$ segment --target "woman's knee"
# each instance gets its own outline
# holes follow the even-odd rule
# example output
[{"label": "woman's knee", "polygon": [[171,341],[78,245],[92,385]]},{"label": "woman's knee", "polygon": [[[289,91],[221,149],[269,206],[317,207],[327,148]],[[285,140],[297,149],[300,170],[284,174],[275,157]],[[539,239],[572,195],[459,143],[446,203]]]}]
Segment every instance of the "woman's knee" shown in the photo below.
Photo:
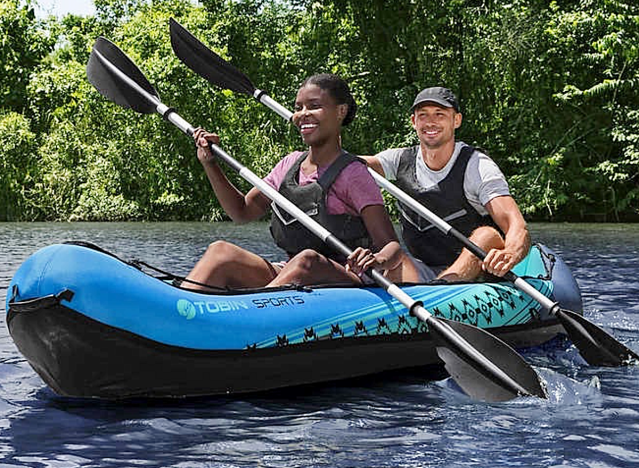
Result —
[{"label": "woman's knee", "polygon": [[229,242],[221,240],[218,240],[213,242],[208,246],[204,256],[208,261],[214,262],[218,265],[233,263],[235,263],[242,258],[243,249]]},{"label": "woman's knee", "polygon": [[298,269],[308,271],[312,270],[315,266],[319,264],[323,261],[325,261],[325,257],[315,251],[311,249],[305,249],[299,253],[294,256],[287,264]]},{"label": "woman's knee", "polygon": [[233,244],[222,240],[218,240],[211,243],[207,248],[206,253],[212,255],[217,255],[221,256],[232,255],[239,248]]}]

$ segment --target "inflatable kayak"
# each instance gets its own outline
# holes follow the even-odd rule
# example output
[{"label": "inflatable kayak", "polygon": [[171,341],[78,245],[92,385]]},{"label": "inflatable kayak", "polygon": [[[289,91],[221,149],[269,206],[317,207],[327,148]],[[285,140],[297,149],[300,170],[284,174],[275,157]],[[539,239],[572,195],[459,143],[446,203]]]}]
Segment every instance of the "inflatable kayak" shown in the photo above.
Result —
[{"label": "inflatable kayak", "polygon": [[[33,254],[22,264],[10,283],[6,303],[8,329],[17,347],[44,382],[60,395],[114,399],[136,397],[178,397],[246,393],[350,378],[403,369],[431,366],[440,373],[442,368],[426,326],[380,287],[333,286],[293,287],[251,290],[196,292],[179,287],[174,277],[136,261],[126,262],[95,246],[74,242],[49,246]],[[556,319],[541,309],[540,305],[505,281],[492,283],[406,284],[400,287],[434,315],[465,322],[487,330],[517,348],[539,345],[556,337],[563,330]],[[530,281],[541,293],[558,301],[562,307],[575,311],[583,310],[578,286],[565,263],[545,246],[535,245],[514,272]]]}]

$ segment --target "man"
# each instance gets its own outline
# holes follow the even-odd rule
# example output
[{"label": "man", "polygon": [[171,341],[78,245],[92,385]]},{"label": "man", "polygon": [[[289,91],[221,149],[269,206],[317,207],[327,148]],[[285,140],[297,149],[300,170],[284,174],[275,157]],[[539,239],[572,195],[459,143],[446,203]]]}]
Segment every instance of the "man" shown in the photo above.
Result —
[{"label": "man", "polygon": [[530,247],[530,238],[525,221],[510,192],[504,176],[496,164],[485,154],[460,141],[455,142],[455,131],[462,124],[462,117],[456,97],[450,90],[442,87],[431,87],[423,90],[417,95],[411,108],[411,122],[420,142],[416,147],[390,149],[366,158],[370,167],[390,180],[396,180],[396,185],[480,246],[488,255],[483,262],[461,246],[458,241],[442,233],[434,226],[407,207],[400,205],[402,233],[406,245],[420,267],[420,280],[427,281],[436,278],[447,281],[468,281],[476,279],[484,272],[501,277],[524,258]]}]

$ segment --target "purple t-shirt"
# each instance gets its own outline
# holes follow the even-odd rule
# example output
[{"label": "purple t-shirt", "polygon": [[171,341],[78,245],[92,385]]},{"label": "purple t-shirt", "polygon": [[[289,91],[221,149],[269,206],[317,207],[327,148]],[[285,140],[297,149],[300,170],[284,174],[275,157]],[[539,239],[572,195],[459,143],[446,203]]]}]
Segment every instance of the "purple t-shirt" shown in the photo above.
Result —
[{"label": "purple t-shirt", "polygon": [[[329,214],[346,214],[359,216],[364,208],[371,205],[384,205],[383,199],[380,190],[364,164],[350,164],[341,171],[328,191],[327,200],[327,210]],[[290,154],[283,158],[263,180],[276,190],[278,190],[286,174],[303,152],[298,151]],[[300,168],[298,182],[302,186],[316,181],[329,167],[318,167],[318,170],[306,176]]]}]

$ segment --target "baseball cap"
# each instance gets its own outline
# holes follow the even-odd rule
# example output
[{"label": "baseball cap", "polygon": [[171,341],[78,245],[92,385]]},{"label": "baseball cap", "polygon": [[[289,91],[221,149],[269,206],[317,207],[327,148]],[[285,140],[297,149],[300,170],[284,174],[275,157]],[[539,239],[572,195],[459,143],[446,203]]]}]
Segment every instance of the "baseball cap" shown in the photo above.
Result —
[{"label": "baseball cap", "polygon": [[416,107],[426,102],[433,102],[443,107],[452,108],[457,112],[459,112],[459,107],[457,99],[452,91],[443,87],[431,87],[422,90],[416,97],[410,111],[412,114]]}]

